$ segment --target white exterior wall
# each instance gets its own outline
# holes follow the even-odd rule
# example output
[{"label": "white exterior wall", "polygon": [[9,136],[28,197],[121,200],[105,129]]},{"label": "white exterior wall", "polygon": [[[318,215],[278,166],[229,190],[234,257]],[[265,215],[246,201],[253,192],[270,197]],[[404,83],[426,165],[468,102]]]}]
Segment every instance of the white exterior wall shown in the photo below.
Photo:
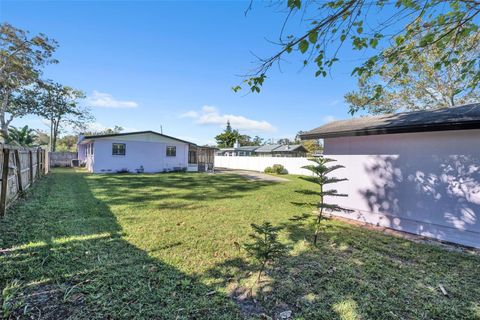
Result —
[{"label": "white exterior wall", "polygon": [[[180,141],[152,134],[139,134],[137,135],[119,136],[99,138],[95,139],[94,144],[94,151],[91,169],[94,173],[102,173],[115,172],[119,170],[126,169],[131,172],[134,172],[142,166],[144,167],[144,172],[161,172],[165,170],[172,170],[175,168],[188,168],[188,155],[189,145]],[[112,143],[126,143],[126,155],[112,155]],[[176,157],[166,157],[166,151],[167,146],[176,146]]]},{"label": "white exterior wall", "polygon": [[461,131],[450,131],[333,138],[324,139],[324,153],[326,157],[337,159],[346,168],[335,171],[333,176],[341,178],[346,177],[350,181],[340,182],[333,187],[341,193],[348,193],[348,198],[338,197],[329,200],[346,208],[355,209],[354,213],[334,213],[344,217],[382,226],[470,246],[480,247],[480,130],[465,130]]},{"label": "white exterior wall", "polygon": [[86,145],[79,144],[78,146],[77,144],[77,152],[78,156],[77,156],[79,160],[84,161],[86,160]]},{"label": "white exterior wall", "polygon": [[261,156],[262,157],[239,156],[219,156],[215,155],[214,162],[215,167],[221,168],[238,169],[257,171],[263,172],[266,167],[270,167],[276,164],[280,164],[284,166],[288,173],[293,174],[308,175],[311,173],[301,167],[312,163],[306,158],[302,157],[267,157]]}]

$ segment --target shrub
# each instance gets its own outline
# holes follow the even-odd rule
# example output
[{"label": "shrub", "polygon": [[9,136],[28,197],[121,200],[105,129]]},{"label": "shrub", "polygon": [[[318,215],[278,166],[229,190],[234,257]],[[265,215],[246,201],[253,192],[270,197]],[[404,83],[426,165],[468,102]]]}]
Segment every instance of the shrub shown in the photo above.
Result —
[{"label": "shrub", "polygon": [[273,168],[271,167],[267,167],[264,169],[264,173],[274,173]]},{"label": "shrub", "polygon": [[274,173],[279,174],[287,174],[288,172],[283,165],[279,164],[274,164],[272,168]]},{"label": "shrub", "polygon": [[277,174],[287,174],[288,172],[284,167],[283,165],[279,164],[275,164],[271,167],[267,167],[264,169],[264,173]]}]

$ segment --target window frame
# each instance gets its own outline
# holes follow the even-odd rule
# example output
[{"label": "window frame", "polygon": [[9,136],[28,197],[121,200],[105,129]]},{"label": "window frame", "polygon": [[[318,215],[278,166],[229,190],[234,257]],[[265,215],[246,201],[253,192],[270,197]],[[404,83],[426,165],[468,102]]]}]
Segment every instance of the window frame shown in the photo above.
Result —
[{"label": "window frame", "polygon": [[[112,155],[115,156],[125,156],[126,154],[126,143],[112,143]],[[123,154],[121,153],[115,153],[115,146],[123,146]],[[120,149],[116,148],[118,149],[116,150],[122,150]]]},{"label": "window frame", "polygon": [[[166,156],[169,157],[176,157],[176,146],[167,146],[166,149]],[[173,150],[173,154],[169,153],[169,150]]]}]

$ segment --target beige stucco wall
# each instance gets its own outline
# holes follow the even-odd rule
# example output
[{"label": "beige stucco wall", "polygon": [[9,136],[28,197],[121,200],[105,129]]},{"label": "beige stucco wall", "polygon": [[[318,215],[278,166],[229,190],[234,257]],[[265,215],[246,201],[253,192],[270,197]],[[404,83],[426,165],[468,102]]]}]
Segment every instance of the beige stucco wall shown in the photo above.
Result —
[{"label": "beige stucco wall", "polygon": [[345,217],[383,226],[471,246],[480,247],[480,130],[434,132],[334,138],[325,139],[325,156],[336,159],[347,168],[335,171],[335,177],[348,177],[349,181],[339,183],[335,187],[341,193],[347,193],[350,197],[330,199],[335,203],[348,208],[355,209],[355,213],[335,213]]}]

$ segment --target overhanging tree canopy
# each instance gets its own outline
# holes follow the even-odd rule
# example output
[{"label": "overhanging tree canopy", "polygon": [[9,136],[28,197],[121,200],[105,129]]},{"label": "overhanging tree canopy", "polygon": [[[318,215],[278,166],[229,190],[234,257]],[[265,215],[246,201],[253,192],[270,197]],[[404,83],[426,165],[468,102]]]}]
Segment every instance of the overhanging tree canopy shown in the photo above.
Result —
[{"label": "overhanging tree canopy", "polygon": [[[302,64],[307,65],[313,63],[315,67],[315,76],[325,77],[333,65],[342,59],[342,48],[346,47],[350,50],[365,51],[369,57],[352,70],[352,74],[363,79],[377,76],[379,71],[376,67],[380,64],[394,64],[398,67],[394,78],[408,75],[411,71],[409,65],[416,59],[419,50],[442,52],[434,68],[440,69],[453,63],[458,59],[457,44],[467,41],[478,29],[480,1],[472,0],[398,0],[394,1],[336,0],[325,1],[303,0],[289,0],[284,3],[288,11],[284,26],[279,26],[280,32],[278,43],[280,47],[278,51],[265,59],[261,59],[257,68],[245,76],[244,82],[252,92],[260,92],[269,71],[274,64],[280,63],[288,53],[297,52],[303,56]],[[480,61],[480,56],[472,56],[464,62],[459,70],[461,76],[470,75],[466,87],[473,90],[479,86],[480,72],[476,66]],[[299,14],[304,27],[302,32],[288,34],[288,21]],[[384,95],[383,84],[377,84],[372,99],[379,99]],[[234,91],[240,90],[242,86],[235,86]]]}]

